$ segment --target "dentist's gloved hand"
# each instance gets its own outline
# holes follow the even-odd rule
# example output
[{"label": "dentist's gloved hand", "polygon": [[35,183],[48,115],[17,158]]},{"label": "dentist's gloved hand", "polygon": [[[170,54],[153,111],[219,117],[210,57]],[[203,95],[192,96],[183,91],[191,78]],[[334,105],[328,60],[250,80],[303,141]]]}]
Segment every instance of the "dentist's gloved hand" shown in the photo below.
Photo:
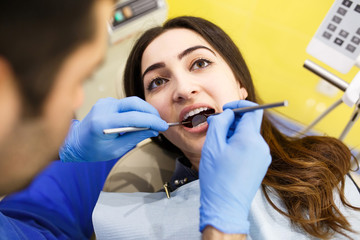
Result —
[{"label": "dentist's gloved hand", "polygon": [[[101,99],[96,103],[86,117],[82,121],[74,120],[69,133],[64,144],[61,148],[59,153],[61,161],[67,162],[80,161],[90,162],[97,161],[104,161],[119,158],[133,148],[141,141],[147,138],[157,136],[159,131],[165,131],[168,127],[167,123],[161,119],[157,110],[148,103],[137,97],[130,97],[119,100],[112,98]],[[107,135],[103,134],[103,130],[109,128],[130,127],[128,126],[139,127],[148,127],[152,130],[127,133],[122,135],[116,134],[111,134]]]},{"label": "dentist's gloved hand", "polygon": [[202,151],[199,169],[200,187],[201,191],[200,202],[200,231],[202,232],[207,225],[211,226],[224,233],[233,234],[247,234],[249,230],[249,226],[248,215],[252,201],[264,177],[271,162],[271,157],[269,148],[260,133],[263,111],[259,110],[236,115],[230,109],[253,106],[257,104],[245,100],[241,100],[224,105],[224,113],[208,118],[209,127],[204,145]]}]

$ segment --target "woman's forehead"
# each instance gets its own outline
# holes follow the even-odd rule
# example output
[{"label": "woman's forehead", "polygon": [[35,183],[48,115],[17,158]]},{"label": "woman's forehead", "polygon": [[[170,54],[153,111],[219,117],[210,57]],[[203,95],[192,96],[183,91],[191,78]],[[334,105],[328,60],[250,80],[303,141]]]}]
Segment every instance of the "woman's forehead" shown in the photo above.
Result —
[{"label": "woman's forehead", "polygon": [[145,66],[153,63],[163,61],[170,58],[176,58],[181,52],[190,47],[197,45],[202,45],[207,47],[212,48],[210,44],[200,35],[192,30],[180,28],[181,29],[172,29],[167,31],[163,33],[152,41],[145,50],[143,54],[142,61],[142,72],[147,67]]}]

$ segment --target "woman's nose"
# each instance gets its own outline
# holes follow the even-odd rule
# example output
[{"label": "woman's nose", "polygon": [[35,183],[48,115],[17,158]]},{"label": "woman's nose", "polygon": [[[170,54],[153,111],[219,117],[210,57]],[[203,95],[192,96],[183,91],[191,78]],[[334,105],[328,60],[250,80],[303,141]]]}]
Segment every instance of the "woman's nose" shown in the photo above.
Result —
[{"label": "woman's nose", "polygon": [[190,81],[180,81],[182,82],[178,82],[178,83],[175,87],[174,93],[173,97],[174,101],[182,101],[191,99],[199,93],[199,86],[198,86]]}]

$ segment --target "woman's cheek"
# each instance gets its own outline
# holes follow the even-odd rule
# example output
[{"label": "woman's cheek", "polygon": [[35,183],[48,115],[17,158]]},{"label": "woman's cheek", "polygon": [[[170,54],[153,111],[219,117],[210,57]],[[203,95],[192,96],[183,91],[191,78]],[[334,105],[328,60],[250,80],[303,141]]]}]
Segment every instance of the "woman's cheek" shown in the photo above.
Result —
[{"label": "woman's cheek", "polygon": [[159,112],[161,118],[166,121],[169,122],[171,121],[172,117],[170,113],[170,106],[166,104],[164,104],[164,99],[156,100],[152,99],[150,100],[145,100],[149,103]]}]

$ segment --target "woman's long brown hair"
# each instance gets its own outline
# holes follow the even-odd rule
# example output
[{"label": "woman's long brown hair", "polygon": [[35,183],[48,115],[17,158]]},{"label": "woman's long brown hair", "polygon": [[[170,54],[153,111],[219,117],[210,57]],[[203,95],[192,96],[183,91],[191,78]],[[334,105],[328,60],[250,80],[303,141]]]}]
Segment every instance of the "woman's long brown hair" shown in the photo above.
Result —
[{"label": "woman's long brown hair", "polygon": [[[339,140],[331,137],[317,136],[307,136],[300,138],[291,138],[281,133],[270,120],[268,116],[264,114],[261,131],[265,140],[269,145],[272,157],[272,162],[262,184],[262,189],[269,203],[278,211],[289,218],[293,224],[299,226],[312,236],[324,239],[328,239],[336,232],[348,237],[346,231],[353,232],[349,223],[334,202],[334,193],[338,192],[342,204],[357,210],[360,209],[350,205],[345,199],[344,190],[345,176],[350,171],[352,155],[349,149]],[[178,17],[168,21],[161,27],[155,27],[145,32],[137,42],[131,52],[126,65],[124,76],[124,88],[127,96],[137,96],[144,99],[144,91],[141,73],[141,61],[143,53],[148,45],[157,37],[169,29],[184,28],[189,29],[201,35],[227,62],[241,86],[245,87],[248,93],[247,101],[259,102],[256,96],[251,76],[246,64],[238,48],[224,31],[210,22],[201,18],[191,17]],[[269,194],[274,190],[283,202],[287,211],[283,211],[271,201]],[[163,138],[160,142],[168,148],[177,149],[170,142]]]}]

